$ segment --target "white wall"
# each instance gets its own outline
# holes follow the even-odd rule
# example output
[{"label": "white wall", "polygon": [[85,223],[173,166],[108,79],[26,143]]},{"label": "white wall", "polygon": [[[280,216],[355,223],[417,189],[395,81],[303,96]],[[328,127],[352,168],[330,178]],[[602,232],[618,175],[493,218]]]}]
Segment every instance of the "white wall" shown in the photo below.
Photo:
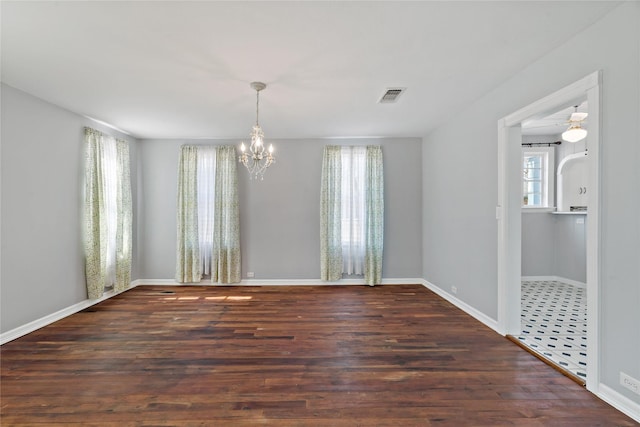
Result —
[{"label": "white wall", "polygon": [[554,276],[554,264],[556,244],[554,231],[555,219],[550,213],[544,213],[528,212],[523,209],[522,218],[522,232],[521,236],[522,242],[521,262],[522,276]]},{"label": "white wall", "polygon": [[619,371],[640,379],[640,233],[638,185],[640,181],[640,78],[640,2],[625,2],[602,19],[526,68],[483,97],[425,138],[423,147],[424,271],[426,279],[448,291],[451,285],[457,286],[460,299],[493,319],[497,318],[497,227],[495,217],[497,198],[497,120],[600,69],[603,75],[602,94],[601,251],[601,382],[609,388],[635,402],[640,402],[640,397],[619,385]]},{"label": "white wall", "polygon": [[[394,139],[347,139],[269,140],[276,148],[276,163],[266,172],[264,181],[250,181],[246,169],[239,164],[240,223],[243,279],[248,271],[255,272],[255,279],[320,279],[319,209],[320,197],[320,178],[323,147],[328,144],[380,144],[383,150],[385,175],[385,241],[383,267],[383,278],[421,278],[422,247],[421,237],[421,140],[417,138],[398,138]],[[173,279],[175,274],[176,208],[177,170],[180,146],[185,143],[198,144],[239,144],[238,140],[187,141],[183,140],[143,140],[139,143],[141,164],[141,208],[139,221],[140,241],[140,276],[147,279]]]},{"label": "white wall", "polygon": [[549,213],[522,212],[522,276],[554,276],[579,282],[586,283],[586,230],[588,218],[586,215],[553,215]]},{"label": "white wall", "polygon": [[[1,165],[2,231],[0,305],[0,331],[5,332],[85,300],[87,296],[85,283],[81,228],[84,157],[84,126],[90,126],[131,141],[132,179],[136,177],[136,149],[135,140],[128,138],[83,117],[46,102],[6,85],[2,84],[1,100],[2,144]],[[133,193],[134,202],[136,195],[134,188]]]}]

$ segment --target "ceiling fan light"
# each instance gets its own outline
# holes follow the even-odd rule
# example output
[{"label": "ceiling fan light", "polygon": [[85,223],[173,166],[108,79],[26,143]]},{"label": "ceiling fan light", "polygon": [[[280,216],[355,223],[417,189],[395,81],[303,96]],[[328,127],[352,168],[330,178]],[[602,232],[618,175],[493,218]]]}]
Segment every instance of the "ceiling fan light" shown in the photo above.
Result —
[{"label": "ceiling fan light", "polygon": [[562,139],[568,142],[574,143],[579,141],[583,139],[587,136],[587,132],[585,129],[581,128],[579,124],[572,124],[562,135]]}]

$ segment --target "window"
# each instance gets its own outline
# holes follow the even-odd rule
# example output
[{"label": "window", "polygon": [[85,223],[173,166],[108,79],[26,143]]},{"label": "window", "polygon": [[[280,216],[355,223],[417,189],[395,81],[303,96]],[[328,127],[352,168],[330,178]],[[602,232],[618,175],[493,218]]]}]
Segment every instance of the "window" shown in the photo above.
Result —
[{"label": "window", "polygon": [[384,226],[384,188],[382,153],[381,146],[352,147],[346,146],[326,146],[324,150],[322,172],[320,213],[321,251],[321,279],[330,281],[339,280],[343,273],[348,274],[364,275],[365,282],[372,286],[381,282]]},{"label": "window", "polygon": [[522,188],[522,206],[525,208],[552,208],[555,202],[554,197],[554,172],[555,168],[554,151],[554,147],[528,147],[523,149],[522,162],[523,171]]},{"label": "window", "polygon": [[118,292],[124,290],[130,283],[132,233],[132,209],[129,164],[129,148],[127,142],[87,127],[85,131],[86,158],[85,171],[84,223],[85,229],[84,238],[86,282],[89,299],[100,298],[106,289],[112,288]]},{"label": "window", "polygon": [[178,188],[176,274],[176,280],[181,283],[200,282],[204,275],[211,275],[211,282],[226,283],[236,283],[240,281],[240,261],[239,216],[237,186],[237,178],[235,146],[208,146],[184,145],[181,149],[179,164]]}]

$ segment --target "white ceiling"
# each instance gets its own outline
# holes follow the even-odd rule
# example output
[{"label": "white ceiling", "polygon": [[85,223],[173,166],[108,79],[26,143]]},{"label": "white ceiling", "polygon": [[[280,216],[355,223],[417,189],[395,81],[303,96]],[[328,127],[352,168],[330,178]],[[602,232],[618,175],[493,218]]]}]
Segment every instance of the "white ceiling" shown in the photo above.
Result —
[{"label": "white ceiling", "polygon": [[[256,79],[269,85],[260,95],[260,122],[268,138],[355,137],[360,136],[424,136],[443,121],[613,9],[620,2],[576,1],[452,1],[304,2],[68,1],[1,1],[2,82],[80,114],[99,119],[140,138],[246,138],[255,119],[255,93],[248,84]],[[408,88],[395,104],[377,104],[387,86]]]}]

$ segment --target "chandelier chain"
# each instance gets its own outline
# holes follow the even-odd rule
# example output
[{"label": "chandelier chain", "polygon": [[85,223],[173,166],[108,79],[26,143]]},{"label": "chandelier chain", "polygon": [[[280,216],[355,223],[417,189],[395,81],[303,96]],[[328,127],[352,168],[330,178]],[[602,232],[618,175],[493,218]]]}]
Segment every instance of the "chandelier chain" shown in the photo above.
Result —
[{"label": "chandelier chain", "polygon": [[259,95],[260,91],[258,90],[256,90],[256,125],[259,126]]}]

